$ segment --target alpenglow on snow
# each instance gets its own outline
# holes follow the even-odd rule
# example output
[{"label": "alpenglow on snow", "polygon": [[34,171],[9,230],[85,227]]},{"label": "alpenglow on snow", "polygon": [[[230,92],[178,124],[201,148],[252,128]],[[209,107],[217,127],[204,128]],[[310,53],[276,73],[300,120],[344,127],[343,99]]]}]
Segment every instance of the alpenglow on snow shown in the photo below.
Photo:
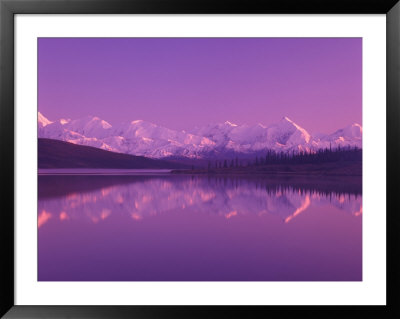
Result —
[{"label": "alpenglow on snow", "polygon": [[362,128],[359,124],[355,123],[329,134],[320,134],[312,136],[304,129],[285,116],[278,123],[267,126],[261,124],[253,125],[237,125],[227,121],[223,123],[211,124],[201,127],[192,129],[190,132],[174,130],[141,120],[126,122],[113,126],[107,122],[95,116],[88,116],[74,120],[62,119],[51,121],[38,112],[38,137],[60,140],[76,144],[95,147],[110,151],[154,158],[178,157],[195,158],[205,158],[221,156],[228,154],[251,154],[271,150],[278,152],[285,152],[316,151],[320,149],[344,147],[362,147]]}]

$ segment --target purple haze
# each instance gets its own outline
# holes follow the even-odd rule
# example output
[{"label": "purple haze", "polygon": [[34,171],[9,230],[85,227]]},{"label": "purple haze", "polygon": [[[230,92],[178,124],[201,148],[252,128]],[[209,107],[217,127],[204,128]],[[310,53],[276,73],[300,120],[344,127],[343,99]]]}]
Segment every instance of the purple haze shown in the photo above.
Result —
[{"label": "purple haze", "polygon": [[229,121],[240,124],[272,124],[285,115],[312,133],[321,132],[330,133],[338,128],[344,127],[354,122],[361,124],[362,106],[362,38],[39,38],[38,45],[39,111],[51,120],[62,118],[75,118],[91,115],[99,116],[113,124],[128,120],[141,119],[175,129],[185,129],[210,123]]}]

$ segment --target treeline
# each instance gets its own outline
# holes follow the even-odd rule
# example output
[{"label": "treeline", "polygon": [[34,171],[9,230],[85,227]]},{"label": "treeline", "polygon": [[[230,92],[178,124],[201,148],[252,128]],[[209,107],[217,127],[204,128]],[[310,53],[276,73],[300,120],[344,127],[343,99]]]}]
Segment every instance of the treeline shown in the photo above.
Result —
[{"label": "treeline", "polygon": [[[243,176],[239,175],[208,175],[208,185],[210,185],[214,188],[221,188],[225,189],[229,187],[236,189],[240,187],[246,187],[255,186],[256,189],[264,189],[269,194],[275,195],[276,193],[295,192],[299,194],[320,195],[325,197],[346,195],[345,196],[353,195],[357,196],[362,194],[362,181],[360,176],[342,177],[336,177],[328,176],[322,180],[319,176],[307,176],[307,178],[295,176],[275,177],[273,175],[266,179],[265,177],[259,178],[258,175],[249,177],[248,175]],[[192,176],[192,180],[195,180],[197,177]]]},{"label": "treeline", "polygon": [[347,147],[343,148],[339,147],[335,149],[322,149],[315,151],[310,150],[306,151],[277,152],[273,150],[267,150],[265,156],[257,156],[253,159],[243,160],[239,160],[238,158],[227,160],[217,160],[213,163],[209,161],[207,170],[223,168],[235,168],[244,167],[263,166],[277,164],[315,164],[344,161],[362,161],[362,149],[355,147]]}]

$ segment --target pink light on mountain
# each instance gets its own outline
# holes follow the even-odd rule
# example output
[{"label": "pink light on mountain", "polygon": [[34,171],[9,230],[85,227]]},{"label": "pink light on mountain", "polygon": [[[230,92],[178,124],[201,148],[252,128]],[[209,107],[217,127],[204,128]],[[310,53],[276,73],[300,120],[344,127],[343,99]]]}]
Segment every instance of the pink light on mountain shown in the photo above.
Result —
[{"label": "pink light on mountain", "polygon": [[[211,124],[198,128],[194,128],[190,132],[174,130],[152,123],[140,120],[129,121],[113,126],[107,122],[97,117],[86,117],[69,121],[63,124],[60,120],[52,122],[40,114],[38,134],[40,138],[48,138],[66,141],[76,144],[91,146],[116,152],[155,158],[171,157],[206,158],[210,153],[215,152],[222,154],[231,152],[246,154],[268,150],[274,150],[280,152],[317,150],[322,148],[353,147],[362,148],[362,127],[355,123],[338,130],[331,134],[319,134],[313,137],[303,128],[287,117],[282,118],[278,123],[267,126],[259,123],[255,125],[238,125],[227,121],[223,123]],[[47,124],[43,126],[42,122]]]}]

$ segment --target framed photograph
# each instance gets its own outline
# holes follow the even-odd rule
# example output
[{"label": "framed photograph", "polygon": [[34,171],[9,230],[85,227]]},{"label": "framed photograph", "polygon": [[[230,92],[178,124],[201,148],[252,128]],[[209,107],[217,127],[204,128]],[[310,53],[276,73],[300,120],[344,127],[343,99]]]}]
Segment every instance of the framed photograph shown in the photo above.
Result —
[{"label": "framed photograph", "polygon": [[399,120],[399,25],[400,5],[395,1],[348,1],[345,5],[334,1],[275,1],[225,4],[202,1],[19,1],[1,1],[1,106],[3,209],[1,314],[6,318],[216,317],[245,316],[320,316],[328,311],[337,318],[374,313],[377,317],[390,318],[399,316],[395,285],[399,283],[394,247],[398,240],[394,180],[397,176]]}]

